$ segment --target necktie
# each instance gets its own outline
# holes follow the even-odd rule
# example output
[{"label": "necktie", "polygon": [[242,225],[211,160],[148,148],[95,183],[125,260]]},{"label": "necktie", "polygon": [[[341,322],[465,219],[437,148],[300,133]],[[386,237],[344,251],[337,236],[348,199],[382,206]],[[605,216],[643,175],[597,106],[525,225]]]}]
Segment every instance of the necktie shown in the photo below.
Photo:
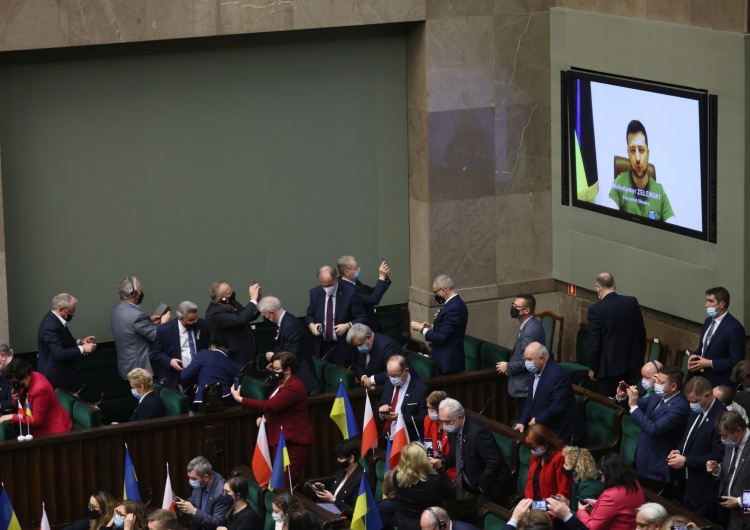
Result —
[{"label": "necktie", "polygon": [[456,474],[455,483],[456,489],[460,491],[462,488],[464,465],[463,465],[462,442],[462,433],[458,432],[456,436]]},{"label": "necktie", "polygon": [[658,409],[664,402],[664,401],[663,397],[658,403],[654,409],[653,409],[654,411]]},{"label": "necktie", "polygon": [[733,454],[727,476],[727,482],[724,493],[725,497],[730,495],[730,489],[734,479],[734,476],[739,459],[738,456],[738,451],[739,447],[735,445],[733,450]]},{"label": "necktie", "polygon": [[698,416],[687,436],[686,441],[683,447],[682,453],[684,454],[689,441],[692,434],[695,430],[700,424],[704,416],[704,412],[698,415]]},{"label": "necktie", "polygon": [[192,332],[189,328],[185,331],[187,332],[189,349],[190,350],[191,358],[194,360],[197,353],[194,340],[193,337]]},{"label": "necktie", "polygon": [[715,327],[716,321],[717,320],[713,319],[710,325],[706,334],[706,338],[704,347],[702,350],[702,358],[705,354],[705,351],[709,344],[712,338],[714,329]]},{"label": "necktie", "polygon": [[328,295],[327,302],[325,320],[325,333],[324,337],[327,342],[333,341],[333,297],[330,295]]},{"label": "necktie", "polygon": [[[391,404],[391,413],[395,412],[397,406],[400,388],[401,387],[394,387],[394,391],[393,398]],[[389,419],[385,424],[385,433],[390,439],[391,427],[393,421]]]}]

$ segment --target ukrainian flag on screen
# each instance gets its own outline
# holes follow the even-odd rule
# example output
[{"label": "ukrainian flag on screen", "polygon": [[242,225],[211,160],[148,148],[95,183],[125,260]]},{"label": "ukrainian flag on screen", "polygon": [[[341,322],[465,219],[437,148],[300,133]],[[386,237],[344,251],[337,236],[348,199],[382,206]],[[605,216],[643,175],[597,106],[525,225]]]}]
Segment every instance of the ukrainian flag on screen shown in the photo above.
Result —
[{"label": "ukrainian flag on screen", "polygon": [[[586,83],[582,84],[580,78],[576,82],[576,114],[575,119],[574,150],[577,200],[594,203],[599,190],[598,174],[596,170],[595,144],[590,89],[590,85]],[[582,145],[586,145],[587,156],[591,159],[588,165],[585,161]],[[592,171],[587,172],[586,165],[587,164]]]}]

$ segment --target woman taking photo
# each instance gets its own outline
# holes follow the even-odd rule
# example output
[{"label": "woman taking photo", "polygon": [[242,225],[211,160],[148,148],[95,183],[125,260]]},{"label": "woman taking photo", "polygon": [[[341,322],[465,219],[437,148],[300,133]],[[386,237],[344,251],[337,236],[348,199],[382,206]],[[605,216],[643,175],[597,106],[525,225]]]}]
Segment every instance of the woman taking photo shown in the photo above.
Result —
[{"label": "woman taking photo", "polygon": [[420,520],[422,512],[429,507],[440,504],[444,500],[455,498],[455,491],[448,475],[442,467],[442,462],[438,459],[429,460],[424,446],[417,442],[412,442],[402,449],[399,463],[393,474],[393,483],[395,488],[397,506],[392,525],[400,530],[420,530]]},{"label": "woman taking photo", "polygon": [[315,437],[308,415],[308,400],[307,391],[302,381],[296,374],[299,367],[299,361],[295,354],[288,352],[278,352],[272,358],[272,367],[274,376],[278,383],[267,400],[258,400],[241,397],[240,390],[231,385],[231,393],[234,399],[241,404],[243,408],[262,415],[258,422],[265,420],[268,440],[272,455],[275,455],[281,431],[283,427],[285,441],[290,460],[290,471],[293,482],[308,460]]},{"label": "woman taking photo", "polygon": [[563,443],[551,430],[540,424],[528,426],[523,435],[523,443],[532,453],[524,495],[527,499],[542,500],[552,496],[562,495],[567,499],[571,498],[572,481],[564,472],[563,465],[565,460],[563,454]]},{"label": "woman taking photo", "polygon": [[361,440],[349,438],[338,442],[335,448],[337,473],[330,490],[326,490],[323,483],[316,482],[314,491],[319,501],[335,504],[340,511],[342,516],[351,519],[354,505],[358,495],[364,470],[358,460],[361,449]]},{"label": "woman taking photo", "polygon": [[[427,397],[427,409],[428,413],[424,419],[424,441],[428,448],[430,443],[436,457],[443,457],[449,454],[450,450],[447,432],[443,430],[438,419],[438,411],[440,402],[449,396],[443,391],[434,391]],[[445,469],[451,480],[455,479],[455,467]]]},{"label": "woman taking photo", "polygon": [[223,526],[219,526],[216,530],[262,530],[261,520],[246,500],[248,495],[248,484],[244,477],[238,476],[231,478],[224,483],[223,492],[224,500],[226,505],[231,504],[232,506],[228,511],[225,517],[225,522]]},{"label": "woman taking photo", "polygon": [[568,520],[564,520],[572,513],[565,499],[547,498],[548,511],[563,522],[569,529],[579,529],[583,527],[593,530],[632,530],[636,525],[636,511],[645,501],[644,495],[640,485],[637,481],[634,471],[623,461],[619,454],[611,453],[603,456],[599,467],[602,477],[604,489],[598,500],[586,499],[586,503],[579,502],[579,511]]}]

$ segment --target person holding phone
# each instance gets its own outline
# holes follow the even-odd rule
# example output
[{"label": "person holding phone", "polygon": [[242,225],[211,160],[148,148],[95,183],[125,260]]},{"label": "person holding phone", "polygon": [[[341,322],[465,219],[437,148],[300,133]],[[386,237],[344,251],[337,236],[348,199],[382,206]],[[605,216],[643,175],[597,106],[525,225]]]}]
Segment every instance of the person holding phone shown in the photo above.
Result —
[{"label": "person holding phone", "polygon": [[742,496],[745,489],[750,489],[750,445],[747,440],[750,436],[750,431],[746,422],[738,413],[731,411],[726,411],[716,421],[715,427],[725,448],[725,452],[721,464],[714,460],[709,460],[706,464],[706,470],[715,477],[720,477],[719,490],[719,503],[720,509],[719,516],[727,530],[738,530],[745,528],[746,520],[742,503]]},{"label": "person holding phone", "polygon": [[338,471],[329,491],[322,482],[314,482],[314,491],[319,501],[334,504],[340,511],[342,517],[351,518],[354,506],[358,496],[364,469],[359,463],[361,444],[360,440],[350,438],[338,442],[335,447],[336,459],[336,467]]},{"label": "person holding phone", "polygon": [[563,453],[563,443],[552,431],[543,425],[537,423],[531,426],[524,432],[522,444],[532,453],[525,490],[525,497],[536,500],[542,500],[555,495],[561,495],[567,499],[571,499],[572,479],[564,473],[564,467],[565,459]]},{"label": "person holding phone", "polygon": [[[424,419],[424,436],[425,444],[428,449],[428,457],[443,458],[450,453],[450,447],[447,430],[443,429],[439,419],[438,409],[441,402],[449,396],[443,391],[433,391],[427,398],[427,414]],[[446,471],[451,479],[455,480],[456,470],[455,466],[446,467]],[[433,454],[429,455],[431,447]]]}]

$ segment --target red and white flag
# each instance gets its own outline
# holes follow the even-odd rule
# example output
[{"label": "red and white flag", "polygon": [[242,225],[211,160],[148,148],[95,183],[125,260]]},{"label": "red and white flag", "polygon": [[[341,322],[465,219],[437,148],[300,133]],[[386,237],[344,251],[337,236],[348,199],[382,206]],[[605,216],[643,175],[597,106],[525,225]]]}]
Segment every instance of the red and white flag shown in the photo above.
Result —
[{"label": "red and white flag", "polygon": [[43,511],[41,523],[40,528],[40,530],[51,530],[51,528],[46,512],[44,502],[43,505]]},{"label": "red and white flag", "polygon": [[394,469],[397,467],[400,460],[400,454],[402,450],[410,441],[403,417],[403,414],[399,413],[393,437],[392,439],[391,450],[389,461],[390,469]]},{"label": "red and white flag", "polygon": [[369,394],[366,390],[366,401],[364,411],[364,417],[362,437],[361,456],[365,456],[365,454],[377,444],[377,427],[375,423],[373,411],[371,403],[369,399]]},{"label": "red and white flag", "polygon": [[175,510],[174,498],[173,493],[169,471],[169,465],[167,462],[167,471],[165,487],[163,500],[162,505],[162,509],[165,509],[174,512]]},{"label": "red and white flag", "polygon": [[261,486],[267,485],[270,481],[272,473],[272,466],[269,447],[266,433],[265,422],[261,420],[258,430],[258,435],[252,461],[252,467],[257,483]]}]

